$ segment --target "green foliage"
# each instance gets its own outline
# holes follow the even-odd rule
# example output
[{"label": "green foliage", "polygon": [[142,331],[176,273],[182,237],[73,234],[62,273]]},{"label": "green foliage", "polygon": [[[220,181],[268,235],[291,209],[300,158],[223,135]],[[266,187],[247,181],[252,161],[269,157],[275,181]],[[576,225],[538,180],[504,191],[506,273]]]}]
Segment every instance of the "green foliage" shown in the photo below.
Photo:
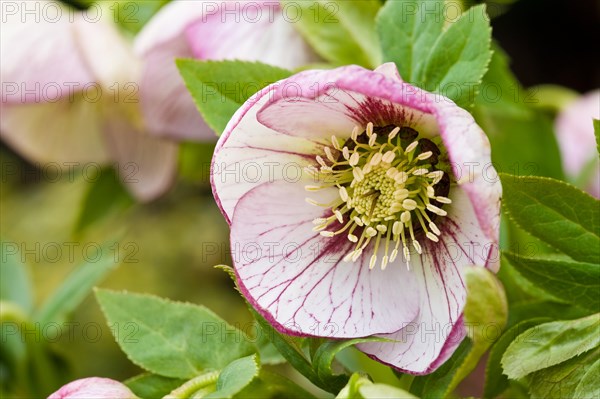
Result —
[{"label": "green foliage", "polygon": [[113,19],[123,30],[131,34],[137,34],[152,17],[155,14],[165,5],[171,1],[169,0],[118,0],[111,2],[104,2],[100,1],[94,2],[107,9],[109,9],[104,11],[112,13]]},{"label": "green foliage", "polygon": [[31,313],[33,306],[33,295],[30,278],[26,265],[20,261],[22,260],[21,254],[16,243],[5,241],[0,241],[0,245],[2,252],[0,262],[0,300],[4,302],[11,302],[20,307],[25,313]]},{"label": "green foliage", "polygon": [[522,321],[506,331],[502,335],[491,348],[488,359],[486,369],[484,392],[483,398],[495,398],[503,392],[509,387],[509,383],[508,379],[502,372],[501,360],[503,355],[510,344],[520,335],[526,331],[540,324],[551,320],[550,318],[543,317]]},{"label": "green foliage", "polygon": [[388,385],[379,383],[374,383],[365,377],[355,373],[350,378],[347,385],[342,389],[336,397],[336,399],[381,399],[385,398],[396,399],[417,399],[417,397],[402,389]]},{"label": "green foliage", "polygon": [[[489,331],[502,331],[506,322],[508,310],[504,290],[494,275],[488,270],[482,267],[470,267],[465,270],[465,276],[467,288],[467,302],[464,309],[464,317],[468,338],[459,347],[450,359],[436,371],[427,376],[415,378],[415,392],[424,398],[448,398],[461,381],[473,371],[482,355],[490,348],[497,336]],[[489,328],[494,325],[494,330]]]},{"label": "green foliage", "polygon": [[199,110],[207,124],[219,135],[223,132],[228,122],[242,104],[261,89],[284,78],[291,76],[291,72],[283,69],[258,62],[228,61],[208,61],[186,60],[177,60],[178,68]]},{"label": "green foliage", "polygon": [[259,374],[259,363],[256,355],[252,355],[234,361],[223,369],[219,375],[216,386],[216,391],[204,397],[206,398],[210,398],[219,399],[217,398],[227,399],[232,398],[250,384]]},{"label": "green foliage", "polygon": [[79,236],[85,229],[108,216],[112,211],[121,210],[133,204],[134,200],[128,193],[121,182],[121,179],[114,169],[103,169],[96,180],[90,183],[90,186],[82,202],[81,208],[74,230],[74,235]]},{"label": "green foliage", "polygon": [[600,342],[600,314],[595,314],[581,319],[546,323],[533,327],[534,331],[527,330],[516,338],[508,347],[501,361],[504,372],[510,379],[518,379],[540,370],[554,366],[598,346]]},{"label": "green foliage", "polygon": [[445,18],[443,1],[389,1],[382,9],[376,21],[385,61],[395,61],[404,80],[424,89],[441,93],[455,101],[459,106],[466,107],[473,105],[477,91],[492,56],[491,45],[491,27],[483,5],[472,7],[444,30]]},{"label": "green foliage", "polygon": [[597,147],[597,151],[600,157],[600,120],[596,119],[594,119],[593,122],[594,131],[596,139]]},{"label": "green foliage", "polygon": [[131,378],[124,382],[135,395],[142,399],[149,399],[162,398],[178,387],[185,383],[186,380],[169,378],[149,373],[145,373]]},{"label": "green foliage", "polygon": [[60,323],[66,320],[67,315],[75,309],[84,299],[90,293],[91,289],[101,281],[112,270],[119,264],[114,257],[114,253],[110,249],[115,243],[108,243],[99,247],[97,256],[79,265],[72,271],[64,282],[44,302],[39,309],[34,312],[33,319],[39,322],[43,325],[50,322],[55,322]]},{"label": "green foliage", "polygon": [[234,360],[252,353],[256,350],[242,332],[234,328],[206,308],[186,303],[175,302],[148,295],[134,294],[104,290],[96,290],[96,296],[110,325],[114,325],[113,335],[121,348],[133,362],[148,371],[162,376],[176,378],[191,378],[209,370],[220,369]]},{"label": "green foliage", "polygon": [[566,183],[547,178],[535,177],[521,177],[506,175],[501,175],[504,191],[503,202],[511,217],[524,229],[577,261],[582,262],[600,263],[600,205],[598,201],[587,194]]},{"label": "green foliage", "polygon": [[282,4],[289,19],[306,40],[322,58],[335,64],[356,64],[371,68],[378,66],[380,57],[375,29],[375,17],[381,5],[378,0],[318,0],[298,2],[293,0],[282,0]]},{"label": "green foliage", "polygon": [[508,57],[500,47],[496,44],[488,72],[484,75],[473,113],[477,122],[487,134],[492,146],[492,160],[496,171],[518,175],[537,175],[558,178],[563,178],[559,149],[554,133],[552,122],[536,105],[538,101],[535,91],[528,92],[523,89],[510,70]]},{"label": "green foliage", "polygon": [[505,251],[504,255],[508,257],[512,265],[516,267],[518,271],[536,285],[554,296],[574,305],[584,307],[594,311],[600,310],[600,265],[588,263],[538,258],[527,258]]},{"label": "green foliage", "polygon": [[536,399],[561,399],[565,398],[578,399],[585,399],[596,398],[598,393],[597,373],[598,369],[598,363],[600,359],[600,349],[593,350],[572,358],[564,362],[549,368],[538,371],[527,377],[531,398]]}]

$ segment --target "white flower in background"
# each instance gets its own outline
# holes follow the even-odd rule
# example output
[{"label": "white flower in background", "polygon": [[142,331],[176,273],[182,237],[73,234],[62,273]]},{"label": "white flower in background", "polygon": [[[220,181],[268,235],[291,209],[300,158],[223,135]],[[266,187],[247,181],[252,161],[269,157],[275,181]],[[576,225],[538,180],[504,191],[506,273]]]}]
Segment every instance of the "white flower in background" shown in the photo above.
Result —
[{"label": "white flower in background", "polygon": [[196,140],[216,140],[215,134],[204,122],[187,90],[175,64],[175,58],[194,58],[202,60],[232,60],[257,61],[285,68],[295,69],[318,59],[284,13],[278,0],[238,1],[177,0],[167,5],[159,11],[137,36],[135,45],[136,53],[144,59],[143,75],[141,83],[141,99],[144,116],[149,122],[153,133],[181,139]]},{"label": "white flower in background", "polygon": [[594,90],[567,104],[559,114],[555,122],[555,129],[565,171],[570,178],[576,181],[583,179],[581,183],[584,189],[597,198],[600,198],[600,167],[592,119],[600,119],[600,90]]},{"label": "white flower in background", "polygon": [[[56,163],[67,169],[92,163],[105,164],[116,164],[126,178],[122,179],[133,195],[141,201],[152,200],[167,190],[173,181],[176,169],[177,147],[175,143],[147,135],[148,125],[139,112],[138,89],[141,64],[133,54],[132,46],[121,34],[111,20],[113,16],[104,8],[100,14],[75,11],[57,2],[45,0],[14,3],[16,9],[11,9],[6,5],[1,37],[2,57],[0,72],[2,87],[2,116],[0,127],[2,140],[30,162],[41,165]],[[33,14],[26,10],[39,10]]]}]

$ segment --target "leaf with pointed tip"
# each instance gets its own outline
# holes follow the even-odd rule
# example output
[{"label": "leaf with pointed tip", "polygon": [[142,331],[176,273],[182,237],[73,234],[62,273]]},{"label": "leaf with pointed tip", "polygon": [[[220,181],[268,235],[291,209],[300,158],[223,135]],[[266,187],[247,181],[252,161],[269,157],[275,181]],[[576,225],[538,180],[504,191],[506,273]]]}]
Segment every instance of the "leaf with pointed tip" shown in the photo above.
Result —
[{"label": "leaf with pointed tip", "polygon": [[511,175],[501,174],[503,189],[503,203],[512,218],[524,229],[579,262],[600,263],[600,202],[582,191],[567,183],[552,179],[540,177],[520,177]]},{"label": "leaf with pointed tip", "polygon": [[539,287],[565,302],[584,307],[593,311],[600,311],[600,265],[590,263],[522,257],[510,252],[503,253],[521,274]]},{"label": "leaf with pointed tip", "polygon": [[261,89],[269,85],[292,75],[291,71],[258,62],[234,61],[227,60],[221,61],[202,61],[187,59],[178,59],[176,63],[188,89],[205,121],[219,136],[223,131],[231,118],[244,102]]},{"label": "leaf with pointed tip", "polygon": [[[518,379],[540,370],[559,364],[600,345],[600,313],[579,319],[546,323],[533,327],[533,332],[528,330],[511,343],[502,358],[501,363],[505,374],[511,379]],[[530,339],[525,339],[526,334]]]},{"label": "leaf with pointed tip", "polygon": [[154,296],[104,290],[96,290],[96,297],[118,343],[121,348],[135,364],[155,374],[167,377],[188,379],[199,375],[208,370],[221,369],[234,360],[255,352],[256,348],[248,341],[243,333],[228,324],[207,308],[191,304],[171,301]]}]

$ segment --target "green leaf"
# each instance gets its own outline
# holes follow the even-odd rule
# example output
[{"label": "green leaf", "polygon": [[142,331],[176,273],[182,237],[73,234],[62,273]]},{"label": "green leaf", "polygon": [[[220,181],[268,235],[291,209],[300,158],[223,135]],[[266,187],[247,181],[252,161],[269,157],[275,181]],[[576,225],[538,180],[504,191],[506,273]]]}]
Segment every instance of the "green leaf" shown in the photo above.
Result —
[{"label": "green leaf", "polygon": [[[507,316],[507,305],[504,290],[494,275],[487,269],[475,266],[465,269],[465,279],[467,287],[467,300],[464,310],[464,317],[468,338],[463,341],[449,360],[444,363],[440,368],[428,376],[416,377],[413,383],[414,393],[424,398],[445,398],[449,396],[463,379],[475,368],[480,358],[493,343],[496,337],[495,332],[503,330]],[[491,325],[495,329],[490,329]]]},{"label": "green leaf", "polygon": [[460,106],[465,107],[470,106],[474,103],[476,92],[474,91],[481,83],[482,78],[486,72],[492,55],[491,46],[491,29],[484,5],[480,5],[471,8],[465,13],[442,34],[435,43],[426,62],[422,72],[417,78],[424,88],[431,89],[441,93],[455,101]]},{"label": "green leaf", "polygon": [[22,258],[17,242],[0,241],[0,246],[2,249],[0,264],[0,301],[12,302],[20,307],[24,312],[29,314],[33,307],[33,294],[30,277],[26,265],[22,262]]},{"label": "green leaf", "polygon": [[551,320],[551,318],[543,317],[523,321],[504,332],[491,348],[486,367],[484,393],[483,398],[494,398],[498,396],[509,387],[509,382],[507,377],[502,374],[501,360],[503,355],[510,344],[520,335],[530,328]]},{"label": "green leaf", "polygon": [[568,255],[576,261],[594,263],[600,263],[600,202],[587,194],[566,183],[552,179],[537,177],[522,177],[507,175],[501,175],[504,192],[503,202],[511,217],[525,230]]},{"label": "green leaf", "polygon": [[250,384],[259,374],[259,367],[258,360],[256,355],[252,355],[234,361],[222,370],[217,381],[216,391],[204,397],[217,399],[218,398],[228,399],[232,398]]},{"label": "green leaf", "polygon": [[591,366],[583,376],[579,382],[574,392],[573,399],[600,398],[600,384],[598,384],[598,377],[600,374],[600,359],[597,359]]},{"label": "green leaf", "polygon": [[593,119],[593,123],[594,131],[596,139],[597,147],[597,151],[600,157],[600,120],[596,119]]},{"label": "green leaf", "polygon": [[[421,75],[428,57],[436,41],[441,34],[444,23],[444,17],[440,14],[445,1],[441,0],[421,0],[417,1],[405,0],[388,1],[380,11],[377,17],[377,30],[381,44],[384,62],[394,62],[404,80],[411,83],[419,84],[424,83],[417,80]],[[432,13],[431,10],[440,9],[440,13]]]},{"label": "green leaf", "polygon": [[507,349],[501,361],[504,372],[510,379],[518,379],[542,369],[556,365],[600,345],[600,314],[595,314],[581,319],[547,323],[534,327],[534,331],[527,331],[519,336]]},{"label": "green leaf", "polygon": [[538,100],[534,93],[525,91],[521,86],[510,70],[508,57],[500,47],[496,45],[488,71],[484,77],[476,102],[473,114],[477,122],[487,134],[492,146],[492,161],[496,171],[518,175],[538,175],[557,178],[563,178],[559,148],[555,137],[552,120],[540,110],[533,107]]},{"label": "green leaf", "polygon": [[142,399],[151,399],[162,398],[178,387],[185,383],[185,380],[169,378],[149,373],[145,373],[131,378],[124,382],[135,395]]},{"label": "green leaf", "polygon": [[574,305],[578,305],[597,312],[600,308],[600,265],[595,264],[569,261],[522,257],[514,253],[506,252],[504,254],[523,276],[552,295]]},{"label": "green leaf", "polygon": [[278,374],[261,369],[259,377],[254,379],[251,384],[236,396],[236,398],[246,398],[277,399],[283,398],[290,399],[313,399],[316,397],[292,381]]},{"label": "green leaf", "polygon": [[319,384],[319,380],[315,371],[300,347],[304,339],[291,337],[281,334],[277,331],[257,312],[253,308],[249,306],[249,308],[254,317],[261,328],[262,334],[266,336],[273,344],[281,354],[294,368],[311,381],[316,384]]},{"label": "green leaf", "polygon": [[497,337],[496,332],[502,331],[505,325],[508,311],[506,299],[503,288],[494,275],[488,270],[482,267],[470,267],[465,270],[465,278],[467,286],[467,300],[464,310],[464,318],[468,336],[472,344],[467,354],[453,371],[453,375],[443,393],[442,397],[448,397],[463,379],[475,369],[481,357],[489,348]]},{"label": "green leaf", "polygon": [[[593,380],[591,387],[588,382],[584,380],[597,365],[598,360],[600,356],[600,349],[593,350],[572,358],[569,360],[549,368],[544,369],[531,374],[527,378],[532,399],[552,399],[577,398],[586,399],[595,398],[598,396],[593,396],[593,391],[598,389],[597,374],[592,376]],[[585,396],[575,396],[579,394],[585,394]]]},{"label": "green leaf", "polygon": [[571,320],[581,318],[589,315],[589,311],[568,304],[544,300],[534,300],[532,301],[525,301],[511,304],[509,315],[509,321],[508,325],[512,327],[521,321],[533,318],[546,317],[556,320]]},{"label": "green leaf", "polygon": [[350,64],[356,64],[371,68],[378,66],[380,59],[379,48],[375,31],[375,18],[381,5],[378,0],[318,0],[297,2],[293,0],[282,0],[283,11],[294,26],[321,57],[330,62],[341,65]]},{"label": "green leaf", "polygon": [[221,369],[234,360],[255,352],[254,346],[249,342],[241,331],[237,330],[206,308],[186,303],[175,302],[149,295],[135,294],[105,290],[96,290],[96,297],[120,347],[134,363],[152,373],[167,377],[178,378],[191,378],[201,374],[207,370]]},{"label": "green leaf", "polygon": [[369,342],[386,341],[386,339],[374,337],[369,338],[359,338],[347,340],[327,341],[318,347],[312,360],[312,364],[317,373],[317,377],[321,382],[321,386],[326,386],[336,392],[340,391],[348,382],[350,376],[343,374],[335,374],[332,369],[332,364],[337,354],[344,349],[360,343]]},{"label": "green leaf", "polygon": [[115,243],[112,243],[99,246],[99,259],[92,259],[77,266],[69,275],[60,287],[53,292],[50,297],[45,300],[43,304],[33,315],[33,319],[39,322],[43,325],[50,322],[61,322],[65,320],[66,316],[76,308],[90,293],[93,287],[100,283],[105,276],[112,270],[118,266],[118,260],[114,258],[114,251],[109,250]]},{"label": "green leaf", "polygon": [[258,62],[230,61],[202,61],[181,59],[176,61],[180,72],[200,112],[209,126],[219,135],[223,132],[230,119],[246,100],[261,89],[269,85],[292,75],[290,71]]},{"label": "green leaf", "polygon": [[81,234],[85,229],[108,215],[112,212],[117,210],[121,210],[133,204],[134,200],[125,189],[118,174],[112,168],[102,170],[97,180],[91,183],[89,188],[83,200],[74,230],[75,237]]},{"label": "green leaf", "polygon": [[[109,9],[104,11],[112,13],[113,19],[122,29],[132,34],[137,34],[152,17],[155,14],[160,10],[160,8],[167,4],[170,0],[118,0],[111,2],[95,2],[104,8]],[[90,13],[95,12],[90,10]]]},{"label": "green leaf", "polygon": [[347,384],[339,393],[336,397],[336,399],[380,399],[384,398],[399,399],[417,399],[417,397],[397,387],[379,383],[374,383],[367,378],[355,372],[350,378]]},{"label": "green leaf", "polygon": [[444,397],[448,392],[448,388],[452,382],[456,373],[465,360],[472,349],[473,345],[472,341],[468,337],[461,343],[454,353],[445,363],[432,373],[428,375],[415,377],[411,386],[411,392],[424,399],[439,399]]}]

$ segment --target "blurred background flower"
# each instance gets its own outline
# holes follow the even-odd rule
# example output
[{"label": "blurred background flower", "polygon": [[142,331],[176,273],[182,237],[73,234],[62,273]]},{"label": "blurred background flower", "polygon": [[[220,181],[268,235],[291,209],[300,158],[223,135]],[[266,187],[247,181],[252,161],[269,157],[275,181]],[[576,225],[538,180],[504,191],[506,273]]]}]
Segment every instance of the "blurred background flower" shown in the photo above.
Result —
[{"label": "blurred background flower", "polygon": [[191,96],[187,90],[174,62],[176,58],[193,58],[203,60],[217,60],[236,59],[248,61],[259,61],[284,68],[295,69],[318,59],[291,23],[283,15],[279,2],[262,0],[257,2],[224,1],[218,2],[202,0],[195,1],[177,0],[164,7],[145,27],[136,38],[135,49],[144,61],[140,92],[144,116],[150,122],[152,132],[158,135],[193,140],[215,140],[214,132],[204,123],[195,106]]}]

